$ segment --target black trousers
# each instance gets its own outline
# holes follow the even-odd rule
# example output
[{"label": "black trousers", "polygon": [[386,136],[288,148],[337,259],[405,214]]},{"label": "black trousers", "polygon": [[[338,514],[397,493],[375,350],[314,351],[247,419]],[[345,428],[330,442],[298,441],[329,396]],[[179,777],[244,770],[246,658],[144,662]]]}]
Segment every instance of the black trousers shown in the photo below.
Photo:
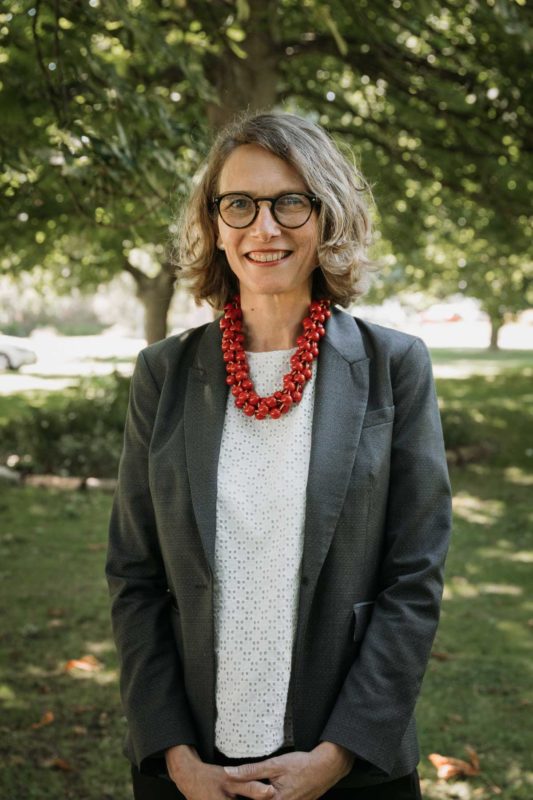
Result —
[{"label": "black trousers", "polygon": [[[413,773],[395,780],[373,786],[360,788],[331,788],[320,800],[422,800],[418,775],[415,769]],[[132,773],[134,800],[184,800],[184,797],[170,780],[141,774],[136,767],[132,765]]]}]

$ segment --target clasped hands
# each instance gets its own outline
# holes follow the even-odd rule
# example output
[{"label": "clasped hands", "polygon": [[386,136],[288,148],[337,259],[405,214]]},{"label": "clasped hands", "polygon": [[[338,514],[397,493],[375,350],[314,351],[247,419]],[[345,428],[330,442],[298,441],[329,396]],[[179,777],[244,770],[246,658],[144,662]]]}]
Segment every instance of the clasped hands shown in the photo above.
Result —
[{"label": "clasped hands", "polygon": [[[187,800],[224,800],[228,798],[245,797],[254,800],[317,800],[351,770],[355,756],[345,748],[329,742],[322,742],[310,752],[297,751],[251,763],[245,763],[236,767],[223,767],[203,762],[194,748],[183,744],[166,750],[167,769],[171,778]],[[270,783],[263,783],[266,778]]]}]

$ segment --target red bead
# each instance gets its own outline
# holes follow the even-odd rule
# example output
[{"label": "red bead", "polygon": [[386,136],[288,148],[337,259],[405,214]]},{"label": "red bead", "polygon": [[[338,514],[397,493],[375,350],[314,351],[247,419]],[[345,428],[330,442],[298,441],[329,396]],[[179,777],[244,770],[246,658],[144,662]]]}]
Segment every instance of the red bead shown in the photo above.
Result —
[{"label": "red bead", "polygon": [[318,301],[313,301],[310,305],[309,309],[311,313],[312,312],[316,312],[321,310],[322,308],[322,304]]},{"label": "red bead", "polygon": [[277,419],[281,416],[281,412],[279,408],[272,408],[270,411],[270,417],[273,419]]},{"label": "red bead", "polygon": [[300,347],[304,346],[307,342],[307,340],[304,335],[300,335],[299,337],[298,335],[296,342],[299,347]]},{"label": "red bead", "polygon": [[235,360],[240,362],[241,361],[245,361],[246,359],[246,355],[244,351],[242,350],[237,350],[235,354]]},{"label": "red bead", "polygon": [[285,388],[287,391],[292,393],[295,389],[295,383],[291,380],[289,380],[285,382]]},{"label": "red bead", "polygon": [[314,359],[312,352],[306,352],[302,354],[302,361],[304,361],[308,363],[311,363]]},{"label": "red bead", "polygon": [[326,317],[324,313],[320,313],[316,315],[316,320],[321,323],[324,323],[326,319]]},{"label": "red bead", "polygon": [[276,399],[272,396],[265,399],[265,401],[266,405],[271,409],[275,407],[277,404]]},{"label": "red bead", "polygon": [[245,399],[241,399],[239,396],[235,401],[235,405],[239,408],[241,408],[245,405],[246,401]]},{"label": "red bead", "polygon": [[257,413],[261,413],[262,414],[266,417],[268,414],[270,409],[269,408],[267,404],[263,401],[261,401],[257,409]]},{"label": "red bead", "polygon": [[233,362],[233,353],[232,349],[227,351],[223,353],[223,358],[224,362],[228,363],[229,362]]},{"label": "red bead", "polygon": [[245,391],[241,389],[237,399],[240,403],[241,400],[245,404],[248,400],[249,396],[249,392]]},{"label": "red bead", "polygon": [[249,402],[250,404],[256,406],[259,402],[260,398],[255,392],[251,392],[250,396],[249,397]]},{"label": "red bead", "polygon": [[263,413],[258,410],[257,410],[255,414],[255,418],[259,420],[261,420],[265,419],[268,414],[268,412]]},{"label": "red bead", "polygon": [[324,315],[328,320],[331,316],[331,311],[329,309],[325,309],[324,311]]},{"label": "red bead", "polygon": [[319,341],[321,337],[318,331],[316,330],[312,330],[308,335],[310,340],[315,342]]},{"label": "red bead", "polygon": [[247,378],[247,371],[243,370],[241,365],[239,363],[239,367],[235,374],[236,379],[239,383],[240,382]]},{"label": "red bead", "polygon": [[228,362],[226,365],[226,369],[228,373],[235,373],[237,369],[237,367],[235,363],[233,362]]},{"label": "red bead", "polygon": [[311,317],[305,317],[302,323],[304,329],[314,329],[315,325],[315,324]]},{"label": "red bead", "polygon": [[223,317],[222,319],[221,317],[219,324],[221,329],[224,330],[230,326],[230,321]]},{"label": "red bead", "polygon": [[244,413],[248,416],[254,416],[255,412],[255,410],[254,406],[250,404],[246,404],[243,408]]},{"label": "red bead", "polygon": [[226,378],[226,384],[230,386],[233,386],[235,383],[235,377],[232,375],[228,375]]},{"label": "red bead", "polygon": [[301,384],[305,383],[305,379],[304,375],[300,372],[296,372],[294,376],[294,381],[297,383]]},{"label": "red bead", "polygon": [[292,393],[292,398],[294,403],[298,403],[301,401],[302,397],[302,393],[300,391],[296,391]]},{"label": "red bead", "polygon": [[234,397],[238,397],[241,391],[240,387],[236,385],[233,385],[232,390],[231,390]]},{"label": "red bead", "polygon": [[245,390],[249,390],[253,389],[253,383],[249,378],[245,378],[241,383],[243,389]]},{"label": "red bead", "polygon": [[319,349],[317,345],[316,344],[312,346],[311,352],[314,358],[318,357],[319,353]]},{"label": "red bead", "polygon": [[306,380],[310,380],[312,377],[312,371],[310,368],[306,368],[303,370],[303,374]]}]

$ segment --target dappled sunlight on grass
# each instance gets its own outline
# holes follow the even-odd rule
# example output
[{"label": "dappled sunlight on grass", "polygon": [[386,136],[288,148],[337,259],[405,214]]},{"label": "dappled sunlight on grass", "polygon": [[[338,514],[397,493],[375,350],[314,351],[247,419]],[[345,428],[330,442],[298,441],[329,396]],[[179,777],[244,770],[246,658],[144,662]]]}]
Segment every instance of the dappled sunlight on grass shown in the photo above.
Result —
[{"label": "dappled sunlight on grass", "polygon": [[110,653],[110,652],[114,654],[115,650],[114,643],[109,639],[97,642],[86,642],[84,646],[87,651],[96,655],[99,655],[105,653]]},{"label": "dappled sunlight on grass", "polygon": [[[504,476],[506,481],[522,486],[529,486],[533,485],[533,473],[528,473],[523,469],[515,466],[511,466],[504,469]],[[532,444],[532,456],[533,454],[533,442]],[[533,397],[532,399],[532,406],[533,404]]]},{"label": "dappled sunlight on grass", "polygon": [[12,687],[7,684],[2,683],[0,686],[0,706],[1,706],[7,709],[21,709],[27,707],[28,703],[16,694]]},{"label": "dappled sunlight on grass", "polygon": [[500,595],[517,597],[523,595],[524,591],[522,587],[510,584],[482,583],[473,583],[463,576],[451,576],[446,583],[443,598],[445,600],[450,600],[456,598],[476,598],[482,595]]},{"label": "dappled sunlight on grass", "polygon": [[470,495],[464,492],[458,492],[453,499],[453,510],[456,515],[469,522],[482,525],[492,525],[495,521],[503,516],[505,509],[503,502],[496,500],[490,500],[484,499]]},{"label": "dappled sunlight on grass", "polygon": [[528,564],[533,562],[533,551],[528,551],[506,552],[504,550],[495,548],[482,548],[477,551],[484,558],[492,558],[505,559],[512,562],[523,563]]}]

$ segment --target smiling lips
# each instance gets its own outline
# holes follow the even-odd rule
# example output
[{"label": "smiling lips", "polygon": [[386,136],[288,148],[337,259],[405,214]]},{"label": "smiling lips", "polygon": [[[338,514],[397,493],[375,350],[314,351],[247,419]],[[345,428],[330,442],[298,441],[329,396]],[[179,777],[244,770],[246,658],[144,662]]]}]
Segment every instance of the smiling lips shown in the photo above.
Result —
[{"label": "smiling lips", "polygon": [[284,259],[290,255],[292,251],[284,250],[280,250],[278,251],[252,251],[246,254],[246,258],[256,263],[267,263],[276,262]]}]

